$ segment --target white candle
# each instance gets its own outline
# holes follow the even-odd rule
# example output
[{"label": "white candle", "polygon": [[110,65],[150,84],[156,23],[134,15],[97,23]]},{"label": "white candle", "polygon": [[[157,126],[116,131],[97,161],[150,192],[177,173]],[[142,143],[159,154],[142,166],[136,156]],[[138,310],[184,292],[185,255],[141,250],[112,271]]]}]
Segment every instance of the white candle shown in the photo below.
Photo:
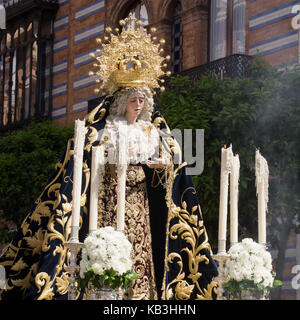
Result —
[{"label": "white candle", "polygon": [[81,189],[82,185],[83,150],[84,146],[85,134],[85,121],[77,120],[75,121],[74,144],[74,154],[73,158],[74,160],[73,181],[73,187],[72,198],[73,196],[72,205],[72,210],[71,231],[71,241],[78,241],[79,224],[80,216]]},{"label": "white candle", "polygon": [[92,159],[91,174],[90,195],[89,218],[89,234],[97,230],[98,212],[98,202],[99,186],[101,179],[103,175],[105,161],[104,158],[104,146],[98,146],[96,147],[92,147]]},{"label": "white candle", "polygon": [[258,149],[256,152],[255,164],[256,174],[256,183],[258,202],[258,242],[262,244],[267,244],[266,229],[266,216],[268,200],[268,185],[269,171],[267,162],[265,158],[261,156],[261,155]]},{"label": "white candle", "polygon": [[124,231],[125,225],[125,209],[126,187],[126,182],[127,160],[127,125],[122,125],[120,122],[119,127],[118,138],[118,153],[117,162],[118,160],[117,167],[117,177],[118,181],[117,186],[117,230]]},{"label": "white candle", "polygon": [[239,183],[239,177],[240,165],[239,156],[237,155],[233,157],[232,158],[231,164],[230,183],[230,244],[231,246],[236,243],[238,242],[238,205]]},{"label": "white candle", "polygon": [[219,214],[219,218],[218,241],[218,253],[222,253],[226,252],[226,236],[227,222],[228,200],[228,182],[231,163],[231,159],[233,155],[232,152],[232,148],[231,146],[228,148],[222,148],[221,153],[221,163],[220,186],[220,191]]}]

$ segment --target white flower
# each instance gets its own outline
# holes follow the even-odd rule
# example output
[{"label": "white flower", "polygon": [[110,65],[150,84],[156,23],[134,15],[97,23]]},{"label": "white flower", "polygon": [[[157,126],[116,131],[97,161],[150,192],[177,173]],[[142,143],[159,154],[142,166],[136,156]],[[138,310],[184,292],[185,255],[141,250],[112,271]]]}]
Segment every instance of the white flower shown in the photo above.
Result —
[{"label": "white flower", "polygon": [[230,248],[229,252],[230,258],[226,261],[225,270],[225,274],[227,278],[237,280],[235,281],[250,280],[257,284],[261,284],[264,288],[272,286],[274,279],[272,272],[272,259],[270,253],[266,251],[264,246],[255,242],[251,238],[243,239],[241,243],[236,244]]},{"label": "white flower", "polygon": [[93,263],[92,266],[91,266],[96,274],[100,275],[102,274],[104,270],[103,269],[103,265],[96,262],[97,263]]},{"label": "white flower", "polygon": [[88,268],[92,268],[97,275],[102,275],[105,270],[113,269],[121,275],[132,269],[132,263],[130,256],[132,247],[126,236],[121,232],[115,230],[109,226],[97,230],[87,237],[84,242],[85,246],[82,251],[82,259],[80,263],[80,277],[84,278],[84,273]]}]

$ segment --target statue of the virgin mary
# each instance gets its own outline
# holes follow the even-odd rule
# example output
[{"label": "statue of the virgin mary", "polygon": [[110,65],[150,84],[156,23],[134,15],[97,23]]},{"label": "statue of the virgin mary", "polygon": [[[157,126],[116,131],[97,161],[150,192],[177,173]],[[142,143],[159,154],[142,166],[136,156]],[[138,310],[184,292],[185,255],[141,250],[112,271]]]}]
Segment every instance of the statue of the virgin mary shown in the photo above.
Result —
[{"label": "statue of the virgin mary", "polygon": [[[181,158],[181,152],[168,127],[153,101],[153,90],[159,86],[159,78],[164,75],[161,64],[165,61],[160,54],[159,44],[154,44],[151,38],[134,18],[130,17],[120,22],[123,28],[120,34],[110,34],[110,40],[102,44],[102,55],[96,58],[99,71],[95,74],[101,76],[102,88],[107,92],[99,106],[86,116],[85,121],[86,133],[85,137],[82,176],[82,186],[80,210],[80,238],[83,242],[88,232],[90,190],[91,186],[90,172],[92,159],[92,146],[103,146],[107,158],[116,150],[120,149],[120,130],[126,137],[126,146],[125,151],[127,160],[124,231],[132,245],[133,270],[138,276],[129,295],[128,299],[164,299],[168,300],[207,299],[215,299],[217,284],[213,279],[217,276],[217,268],[211,250],[204,225],[201,211],[191,177],[186,174],[186,163],[175,161]],[[6,288],[1,293],[3,300],[18,299],[66,299],[69,284],[67,267],[69,263],[70,253],[64,244],[69,240],[71,225],[74,153],[74,139],[70,139],[63,155],[48,183],[19,229],[17,234],[0,258],[0,264],[6,268]],[[117,164],[112,161],[107,161],[99,185],[98,208],[98,227],[111,226],[116,227],[116,217],[118,174]]]}]

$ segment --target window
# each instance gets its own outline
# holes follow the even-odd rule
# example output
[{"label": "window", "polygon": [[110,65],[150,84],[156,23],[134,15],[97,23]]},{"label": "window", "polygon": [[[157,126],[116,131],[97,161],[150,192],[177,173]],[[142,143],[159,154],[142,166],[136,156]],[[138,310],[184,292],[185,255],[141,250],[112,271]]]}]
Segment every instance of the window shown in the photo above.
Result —
[{"label": "window", "polygon": [[6,27],[6,13],[5,9],[1,3],[0,6],[0,29],[5,29]]},{"label": "window", "polygon": [[210,61],[213,61],[217,59],[222,58],[226,56],[226,46],[227,12],[227,0],[211,0],[211,20],[210,18],[211,23],[210,28],[211,29],[210,36]]},{"label": "window", "polygon": [[239,53],[244,54],[245,52],[245,42],[246,32],[245,28],[246,22],[246,0],[235,0],[233,4],[233,53]]},{"label": "window", "polygon": [[45,114],[45,101],[43,93],[45,88],[45,59],[48,58],[45,51],[45,41],[38,35],[39,21],[32,21],[26,25],[18,27],[13,34],[8,33],[3,33],[1,40],[0,57],[0,129],[2,128],[24,120],[45,116],[49,109]]},{"label": "window", "polygon": [[180,1],[178,1],[174,9],[171,38],[171,72],[174,74],[178,73],[182,71],[182,24],[180,14],[182,10],[182,7]]},{"label": "window", "polygon": [[[51,115],[52,110],[52,83],[53,75],[52,71],[53,63],[53,23],[58,5],[56,1],[50,0],[41,3],[43,11],[39,6],[33,7],[31,2],[23,1],[6,2],[7,11],[9,18],[6,22],[7,29],[0,32],[0,131],[5,130],[13,127],[28,120],[47,117]],[[21,5],[23,10],[19,10]]]},{"label": "window", "polygon": [[1,95],[3,108],[1,114],[1,121],[0,126],[5,126],[18,121],[33,118],[36,114],[36,103],[37,67],[37,40],[33,33],[33,23],[31,23],[25,28],[19,27],[12,36],[8,32],[2,39],[1,57],[2,67],[2,88],[3,95]]},{"label": "window", "polygon": [[210,61],[213,61],[235,53],[245,53],[245,34],[246,12],[246,0],[211,0],[210,35]]},{"label": "window", "polygon": [[134,5],[130,11],[129,11],[133,16],[134,17],[142,22],[142,26],[144,27],[148,25],[149,21],[148,20],[148,14],[145,6],[141,1]]}]

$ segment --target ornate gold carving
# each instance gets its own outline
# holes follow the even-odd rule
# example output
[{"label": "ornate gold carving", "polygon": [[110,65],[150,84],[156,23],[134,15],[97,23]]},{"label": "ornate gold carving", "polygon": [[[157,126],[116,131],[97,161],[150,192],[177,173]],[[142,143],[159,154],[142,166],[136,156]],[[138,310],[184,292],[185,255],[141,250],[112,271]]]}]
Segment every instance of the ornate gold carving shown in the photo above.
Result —
[{"label": "ornate gold carving", "polygon": [[[182,201],[181,208],[172,203],[170,207],[171,214],[170,215],[171,219],[177,218],[178,222],[171,227],[169,233],[170,239],[177,239],[180,235],[180,239],[184,240],[187,246],[181,250],[180,254],[178,253],[170,253],[166,258],[165,264],[168,271],[169,269],[168,265],[174,263],[178,264],[179,270],[177,276],[174,280],[170,282],[164,290],[166,299],[170,299],[173,295],[172,285],[176,284],[174,291],[175,291],[175,299],[189,299],[195,285],[199,293],[197,295],[197,299],[212,299],[212,291],[215,290],[216,284],[217,283],[211,282],[206,290],[201,290],[198,281],[202,274],[198,272],[199,267],[199,263],[203,262],[207,264],[210,262],[206,255],[200,253],[204,249],[211,250],[210,246],[206,238],[203,242],[199,244],[199,238],[205,231],[202,219],[200,222],[198,217],[195,213],[200,208],[197,206],[193,206],[191,214],[187,209],[187,205],[185,201]],[[183,257],[181,253],[187,253],[189,274],[185,274],[183,270]],[[191,279],[194,284],[190,285],[185,279]],[[184,193],[192,188],[187,188],[182,195],[183,198]]]},{"label": "ornate gold carving", "polygon": [[[151,89],[160,87],[158,80],[164,75],[170,75],[170,72],[164,72],[162,69],[167,67],[167,64],[162,62],[166,59],[170,61],[170,57],[163,58],[160,54],[164,51],[160,47],[164,42],[162,39],[159,44],[154,44],[150,34],[147,34],[145,29],[141,27],[141,22],[130,15],[127,19],[120,21],[120,25],[123,27],[121,33],[113,34],[111,28],[105,28],[108,35],[104,38],[107,43],[102,43],[102,52],[101,56],[97,57],[93,53],[92,56],[98,61],[93,65],[100,70],[95,73],[91,71],[89,73],[90,76],[98,76],[102,81],[101,86],[105,91],[111,94],[120,87],[148,87]],[[101,44],[101,40],[97,38],[97,43]],[[156,32],[152,27],[151,32]],[[161,89],[163,92],[164,88],[162,85]],[[100,83],[99,79],[95,81]],[[101,90],[97,89],[97,93]]]},{"label": "ornate gold carving", "polygon": [[190,296],[194,288],[194,285],[189,285],[186,280],[181,280],[183,281],[178,282],[175,288],[175,298],[178,300],[186,300],[190,299]]},{"label": "ornate gold carving", "polygon": [[70,152],[71,142],[75,139],[69,139],[67,144],[66,153],[64,160],[61,166],[60,165],[60,169],[55,178],[45,187],[43,191],[38,198],[37,197],[36,203],[40,203],[40,200],[45,191],[49,189],[48,188],[54,184],[56,180],[60,177],[60,175],[64,173],[65,167],[70,158],[71,154]]},{"label": "ornate gold carving", "polygon": [[[42,251],[46,252],[50,250],[50,242],[54,240],[59,240],[60,244],[56,246],[53,252],[53,256],[59,255],[59,261],[56,267],[56,273],[52,279],[50,277],[47,273],[43,272],[38,273],[35,278],[35,282],[39,290],[40,294],[38,299],[41,300],[45,299],[46,300],[52,299],[54,295],[53,290],[53,284],[55,283],[57,287],[57,291],[59,294],[63,294],[67,292],[68,284],[67,272],[65,269],[65,264],[69,259],[69,252],[63,245],[67,240],[71,231],[70,224],[71,224],[70,213],[72,209],[72,204],[68,200],[67,196],[59,192],[60,184],[55,184],[49,188],[48,194],[54,192],[56,199],[53,203],[53,210],[56,210],[56,215],[51,215],[48,224],[48,231],[44,238],[42,246]],[[81,197],[81,206],[85,208],[86,202],[86,194],[90,178],[90,169],[85,161],[83,164],[83,170],[85,177],[86,184]],[[58,230],[55,225],[56,223],[61,226],[61,231]],[[57,209],[60,202],[63,210]],[[64,203],[61,203],[63,199]]]},{"label": "ornate gold carving", "polygon": [[[95,117],[96,115],[99,110],[103,105],[103,100],[102,103],[95,108],[89,113],[87,115],[85,118],[85,120],[87,120],[90,126],[102,120],[106,113],[106,109],[104,108],[101,110],[100,110],[100,114],[98,118],[96,120]],[[92,127],[88,127],[89,129]]]},{"label": "ornate gold carving", "polygon": [[[39,297],[38,296],[38,300],[52,300],[52,299],[54,295],[52,288],[53,281],[50,281],[50,276],[45,272],[40,272],[35,278],[35,282],[38,289],[38,293],[41,293]],[[43,287],[44,287],[42,291],[42,293],[41,290],[42,288]]]},{"label": "ornate gold carving", "polygon": [[29,271],[25,277],[21,279],[15,279],[17,280],[12,279],[11,282],[13,286],[10,287],[7,282],[7,286],[6,288],[7,290],[11,289],[15,286],[20,287],[20,289],[24,291],[30,287],[33,275],[36,273],[37,265],[37,263],[36,263],[32,265]]},{"label": "ornate gold carving", "polygon": [[29,247],[33,249],[32,254],[32,255],[39,254],[41,251],[44,239],[44,234],[42,230],[43,229],[38,229],[34,236],[29,237],[25,237],[24,240],[26,240],[27,243]]},{"label": "ornate gold carving", "polygon": [[[207,289],[201,289],[198,281],[202,275],[198,270],[200,262],[208,264],[209,260],[205,254],[200,254],[203,249],[211,250],[203,223],[203,220],[199,220],[199,216],[202,217],[200,206],[193,206],[190,213],[187,207],[187,203],[183,199],[186,192],[197,192],[191,187],[184,190],[181,196],[181,205],[177,207],[172,198],[173,184],[178,174],[188,163],[182,163],[175,169],[171,164],[168,168],[168,175],[166,193],[165,197],[168,210],[168,217],[166,229],[166,238],[175,239],[179,237],[186,242],[186,246],[179,252],[172,252],[168,254],[168,241],[166,241],[165,254],[165,271],[162,289],[162,299],[169,299],[173,298],[183,300],[190,299],[192,292],[196,290],[196,295],[197,299],[212,299],[212,298],[217,286],[216,282],[212,281],[208,284]],[[178,269],[177,276],[165,287],[166,272],[169,271],[170,265],[177,265]],[[167,142],[172,152],[178,152],[175,142],[170,138]],[[158,118],[154,123],[159,128],[164,121],[164,118]],[[188,274],[183,269],[183,261],[187,258]],[[204,235],[204,241],[200,244],[199,238]],[[166,134],[171,133],[167,126]],[[171,226],[174,219],[177,221]],[[192,283],[187,282],[189,278]]]},{"label": "ornate gold carving", "polygon": [[69,282],[68,277],[68,273],[66,272],[64,272],[61,277],[57,277],[56,280],[56,282],[57,292],[62,295],[66,294],[68,291]]},{"label": "ornate gold carving", "polygon": [[[188,258],[188,267],[189,273],[187,276],[183,271],[183,256],[178,254],[170,253],[166,260],[166,266],[170,263],[174,263],[174,258],[176,258],[176,262],[179,267],[178,276],[171,282],[170,282],[165,290],[167,299],[172,298],[170,287],[176,283],[175,292],[175,299],[189,299],[195,285],[198,291],[197,299],[212,299],[212,292],[216,287],[216,283],[212,282],[209,284],[207,289],[201,290],[198,281],[202,274],[198,272],[199,267],[199,263],[203,262],[207,264],[209,263],[209,259],[203,254],[200,252],[204,249],[211,251],[206,235],[202,219],[200,222],[198,217],[195,213],[199,210],[199,206],[194,206],[191,214],[187,209],[187,205],[185,201],[183,201],[180,208],[173,203],[170,208],[172,219],[177,217],[179,221],[170,228],[170,239],[176,239],[180,236],[186,242],[187,246],[180,251],[185,252]],[[199,244],[199,238],[204,232],[206,240]],[[186,276],[193,281],[193,285],[189,285],[185,279]]]},{"label": "ornate gold carving", "polygon": [[151,136],[151,132],[153,128],[153,125],[151,124],[147,126],[143,126],[143,130],[145,131],[145,134],[149,136],[150,134]]},{"label": "ornate gold carving", "polygon": [[15,262],[11,268],[11,270],[18,272],[19,272],[29,266],[24,262],[22,258],[21,258],[16,262]]},{"label": "ornate gold carving", "polygon": [[[17,246],[9,245],[3,254],[7,260],[1,265],[11,266],[11,276],[8,280],[6,286],[6,290],[11,290],[18,286],[23,293],[34,283],[38,290],[38,299],[52,299],[55,295],[53,289],[56,285],[58,295],[66,293],[68,285],[67,273],[65,267],[69,260],[69,253],[63,244],[68,238],[70,234],[70,223],[71,225],[70,213],[72,209],[72,204],[68,200],[67,196],[61,193],[61,185],[58,181],[59,178],[63,181],[70,178],[64,176],[66,172],[66,166],[72,155],[71,144],[74,139],[69,139],[67,146],[65,157],[61,163],[56,164],[57,173],[53,180],[46,186],[36,201],[36,205],[35,210],[27,215],[21,227],[24,238],[19,241]],[[26,256],[33,256],[42,254],[42,252],[48,252],[53,244],[58,240],[57,245],[52,250],[53,256],[58,256],[58,263],[54,275],[43,272],[37,273],[38,262],[32,264],[29,268]],[[83,164],[83,171],[86,183],[81,198],[81,205],[86,213],[86,194],[90,178],[90,170],[86,161]],[[25,250],[24,257],[14,261],[20,249]],[[31,228],[31,223],[37,224],[39,228],[34,232]],[[42,199],[46,191],[49,199],[44,201]],[[42,225],[47,219],[47,229]],[[16,278],[22,274],[22,278]]]},{"label": "ornate gold carving", "polygon": [[46,202],[42,202],[37,205],[34,211],[30,217],[31,222],[32,221],[36,221],[39,225],[41,222],[41,217],[49,217],[51,213],[50,209],[49,208],[46,204],[47,204]]},{"label": "ornate gold carving", "polygon": [[201,294],[197,294],[197,300],[210,300],[212,299],[213,291],[216,295],[217,294],[217,290],[218,284],[216,281],[211,281],[209,285],[208,283],[207,289],[203,289],[202,291],[198,284],[198,289],[200,293]]}]

